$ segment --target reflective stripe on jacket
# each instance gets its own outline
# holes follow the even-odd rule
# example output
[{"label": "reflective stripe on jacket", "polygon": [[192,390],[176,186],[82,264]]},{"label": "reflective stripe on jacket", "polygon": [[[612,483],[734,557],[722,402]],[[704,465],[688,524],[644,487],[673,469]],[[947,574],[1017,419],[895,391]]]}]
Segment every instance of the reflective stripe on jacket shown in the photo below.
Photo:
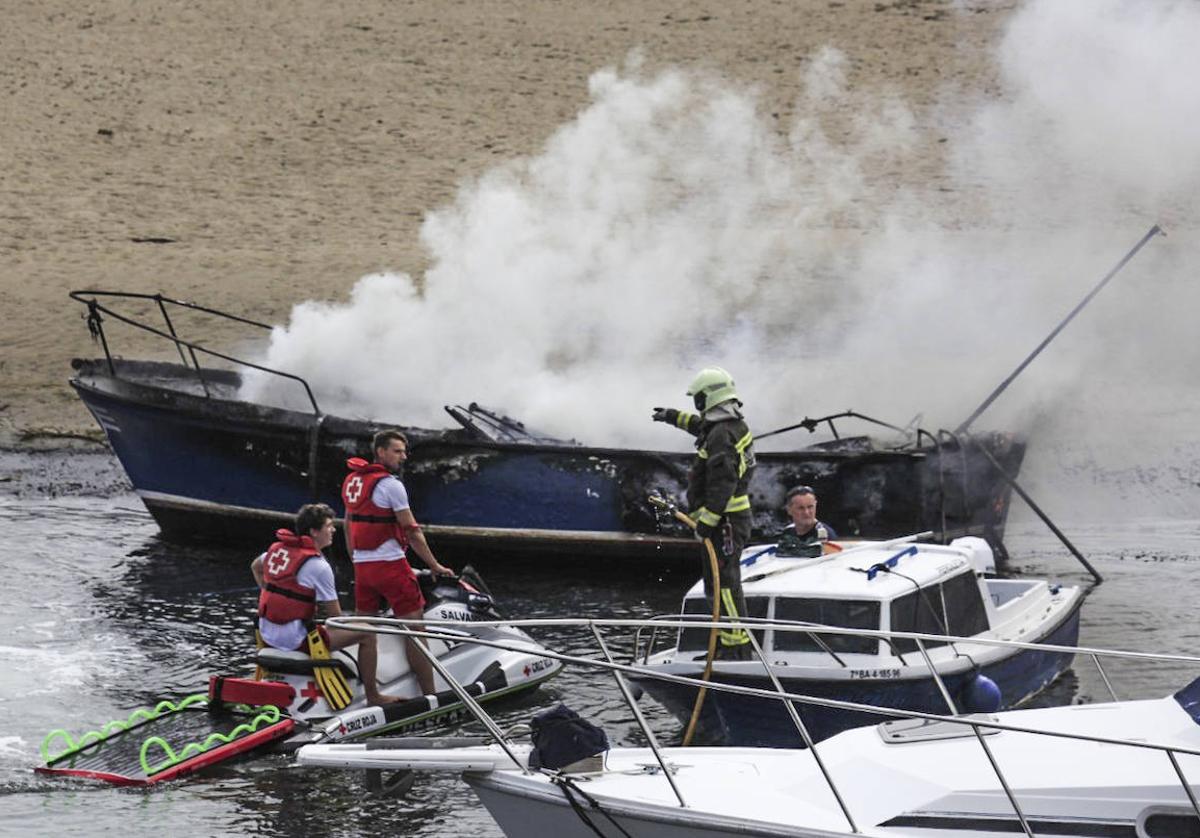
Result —
[{"label": "reflective stripe on jacket", "polygon": [[751,505],[747,490],[755,467],[753,437],[744,419],[731,418],[709,423],[692,414],[681,414],[687,416],[686,425],[681,422],[680,426],[697,436],[697,457],[689,474],[688,501],[694,518],[714,527],[723,514],[749,512]]}]

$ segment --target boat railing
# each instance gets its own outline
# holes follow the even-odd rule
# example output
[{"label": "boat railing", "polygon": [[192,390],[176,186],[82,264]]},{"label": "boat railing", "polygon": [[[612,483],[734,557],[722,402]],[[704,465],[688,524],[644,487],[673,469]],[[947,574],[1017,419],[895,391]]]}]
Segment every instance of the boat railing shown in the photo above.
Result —
[{"label": "boat railing", "polygon": [[[1020,650],[1060,653],[1089,658],[1095,666],[1112,700],[1120,700],[1100,658],[1170,662],[1200,663],[1200,657],[1193,656],[1104,649],[978,636],[965,637],[953,635],[842,627],[813,623],[761,618],[745,618],[738,621],[720,620],[715,625],[722,629],[744,628],[752,641],[756,641],[755,632],[768,630],[801,633],[816,637],[831,636],[865,637],[879,639],[894,648],[899,641],[913,641],[934,678],[940,682],[941,678],[929,656],[927,643],[950,647],[958,657],[971,657],[957,650],[958,646],[986,646]],[[647,664],[651,653],[651,643],[660,629],[713,628],[711,617],[698,615],[661,615],[637,619],[613,619],[589,621],[599,625],[615,627],[624,626],[634,631],[632,660]],[[564,626],[563,619],[543,619],[509,620],[504,623],[522,628]],[[641,639],[645,631],[650,631],[650,639],[643,645]],[[943,696],[948,698],[948,691],[943,682],[940,686]],[[958,712],[953,702],[946,700],[952,713]],[[765,662],[765,657],[759,649],[758,659]]]},{"label": "boat railing", "polygon": [[[821,636],[826,633],[850,635],[852,630],[822,624],[796,621],[781,621],[772,619],[747,616],[741,619],[743,623],[758,632],[764,632],[769,629],[806,634],[819,650],[830,657],[840,668],[846,669],[850,666]],[[634,646],[638,651],[636,655],[645,665],[655,655],[659,640],[659,629],[676,621],[682,620],[690,622],[693,629],[703,629],[711,626],[711,617],[702,614],[686,615],[658,615],[648,618],[654,624],[648,628],[649,635],[643,642],[643,634],[647,627],[639,627],[635,633]],[[902,632],[875,632],[863,630],[863,637],[878,636],[903,666],[909,665],[896,641],[911,636]],[[974,638],[952,637],[946,636],[949,640],[960,643],[976,643]],[[956,657],[970,657],[958,651],[952,642],[946,644],[956,651]],[[1000,645],[1011,645],[1010,641],[994,641]],[[1038,644],[1033,648],[1046,649],[1045,644]]]},{"label": "boat railing", "polygon": [[[523,629],[587,629],[595,640],[602,657],[594,658],[542,649],[537,654],[560,662],[610,672],[681,808],[688,806],[659,741],[640,709],[627,681],[629,677],[658,680],[696,688],[782,702],[854,834],[860,832],[843,794],[794,704],[798,704],[962,726],[976,739],[1005,793],[1026,836],[1035,837],[1009,781],[985,737],[985,731],[1005,731],[1161,752],[1167,757],[1196,815],[1200,819],[1200,805],[1179,764],[1179,755],[1200,756],[1200,750],[1141,739],[1132,740],[1010,724],[984,715],[959,716],[949,691],[929,656],[926,643],[934,642],[1013,647],[1088,656],[1096,665],[1114,701],[1118,700],[1100,658],[1200,664],[1200,656],[1151,653],[911,632],[889,632],[777,621],[709,621],[698,623],[711,629],[741,628],[748,633],[758,662],[763,665],[773,689],[722,683],[650,669],[638,662],[636,646],[630,663],[617,662],[604,636],[604,630],[636,630],[640,627],[692,628],[698,621],[678,618],[626,619],[544,618],[465,623],[458,621],[423,620],[418,623],[383,617],[347,616],[327,619],[327,626],[408,637],[470,643],[502,650],[529,651],[526,644],[487,637],[462,638],[458,628],[513,627]],[[951,713],[943,715],[787,692],[767,660],[752,630],[762,628],[823,634],[909,639],[915,641]],[[483,725],[518,769],[528,774],[531,770],[517,757],[512,740],[423,644],[415,644],[479,723]]]},{"label": "boat railing", "polygon": [[755,440],[758,441],[775,435],[802,428],[812,433],[822,424],[827,425],[829,431],[835,440],[840,440],[841,438],[834,420],[846,418],[851,418],[891,429],[900,433],[908,433],[907,429],[892,424],[852,410],[847,410],[817,418],[805,418],[800,422],[760,434],[755,434]]},{"label": "boat railing", "polygon": [[[88,309],[87,320],[89,331],[102,345],[110,373],[116,377],[116,369],[103,326],[103,315],[164,339],[174,345],[184,366],[194,372],[207,398],[212,396],[197,353],[218,358],[227,362],[297,382],[304,390],[316,416],[322,414],[311,388],[305,379],[297,375],[268,367],[205,347],[200,343],[180,338],[167,306],[195,311],[269,331],[275,327],[251,319],[187,301],[173,299],[159,294],[96,290],[69,291],[70,298],[85,305]],[[133,299],[154,302],[162,315],[166,331],[116,311],[100,303],[99,298]]]}]

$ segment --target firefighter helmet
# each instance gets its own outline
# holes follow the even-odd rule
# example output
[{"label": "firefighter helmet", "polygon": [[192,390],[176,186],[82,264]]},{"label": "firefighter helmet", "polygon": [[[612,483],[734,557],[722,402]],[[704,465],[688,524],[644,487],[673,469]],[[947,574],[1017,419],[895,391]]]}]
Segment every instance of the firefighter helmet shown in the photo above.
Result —
[{"label": "firefighter helmet", "polygon": [[738,399],[733,378],[727,371],[719,367],[710,367],[702,370],[698,373],[688,388],[687,394],[693,397],[696,409],[703,413],[712,408],[727,401]]}]

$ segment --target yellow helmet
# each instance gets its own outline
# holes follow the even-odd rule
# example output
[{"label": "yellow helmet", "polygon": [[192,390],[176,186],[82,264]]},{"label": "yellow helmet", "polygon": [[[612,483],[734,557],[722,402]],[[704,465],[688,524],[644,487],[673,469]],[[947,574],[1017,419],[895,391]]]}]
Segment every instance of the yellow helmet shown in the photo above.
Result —
[{"label": "yellow helmet", "polygon": [[738,398],[732,376],[725,369],[718,367],[708,367],[699,372],[688,387],[687,394],[693,397],[696,409],[702,413],[724,402]]}]

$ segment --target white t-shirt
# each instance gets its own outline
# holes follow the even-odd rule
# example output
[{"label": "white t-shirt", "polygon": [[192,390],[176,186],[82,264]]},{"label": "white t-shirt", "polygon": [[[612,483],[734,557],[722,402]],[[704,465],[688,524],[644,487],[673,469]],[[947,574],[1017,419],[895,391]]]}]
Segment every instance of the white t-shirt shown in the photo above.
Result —
[{"label": "white t-shirt", "polygon": [[[317,556],[306,561],[295,578],[299,584],[314,589],[317,602],[333,601],[338,599],[333,570],[328,561],[322,556]],[[298,649],[308,636],[304,621],[298,619],[284,623],[274,623],[260,616],[259,628],[263,641],[273,648],[288,651]],[[265,562],[266,552],[260,557]]]},{"label": "white t-shirt", "polygon": [[[406,489],[401,481],[392,475],[378,481],[372,493],[372,501],[376,506],[395,511],[409,508],[409,501]],[[390,538],[373,550],[354,549],[352,562],[394,561],[405,558],[405,551],[395,538]]]}]

